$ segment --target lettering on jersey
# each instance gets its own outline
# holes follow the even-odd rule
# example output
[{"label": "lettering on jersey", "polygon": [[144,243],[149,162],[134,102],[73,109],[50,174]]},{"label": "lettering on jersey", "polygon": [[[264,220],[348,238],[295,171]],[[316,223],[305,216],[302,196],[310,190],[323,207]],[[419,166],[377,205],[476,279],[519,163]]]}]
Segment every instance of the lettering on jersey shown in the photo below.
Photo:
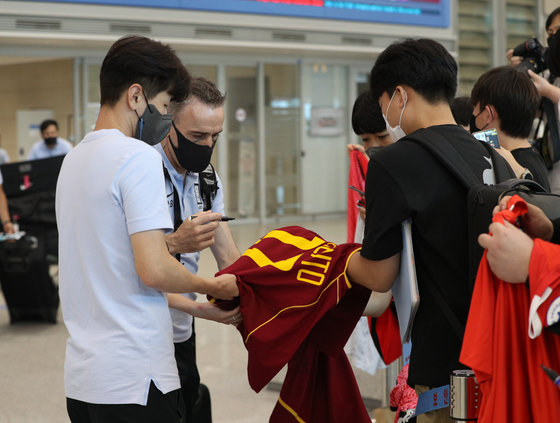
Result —
[{"label": "lettering on jersey", "polygon": [[328,271],[332,260],[332,253],[336,245],[332,243],[326,243],[316,247],[311,256],[311,260],[302,260],[301,264],[302,268],[298,272],[296,279],[299,281],[316,285],[322,285],[325,279],[325,275]]},{"label": "lettering on jersey", "polygon": [[300,236],[294,235],[288,232],[280,230],[272,230],[264,236],[261,240],[257,241],[257,243],[264,239],[271,238],[276,239],[280,241],[285,244],[291,245],[301,250],[305,250],[305,251],[313,249],[320,245],[325,243],[325,240],[319,237],[314,237],[311,241],[305,238]]},{"label": "lettering on jersey", "polygon": [[251,258],[255,262],[258,267],[262,267],[270,265],[282,271],[288,271],[292,269],[294,265],[301,256],[302,254],[297,255],[286,259],[277,261],[273,261],[260,250],[256,248],[250,248],[242,255]]},{"label": "lettering on jersey", "polygon": [[560,321],[560,297],[558,297],[552,302],[547,311],[547,326],[551,326]]},{"label": "lettering on jersey", "polygon": [[330,267],[332,259],[332,254],[337,244],[325,242],[322,238],[316,236],[311,240],[280,230],[272,230],[250,248],[243,255],[253,260],[258,267],[272,266],[282,271],[290,271],[298,261],[303,254],[301,253],[281,260],[273,261],[262,251],[258,247],[258,243],[266,239],[276,239],[285,244],[291,245],[295,247],[299,250],[306,251],[313,250],[309,259],[301,261],[296,278],[299,281],[319,286],[323,284],[327,273]]}]

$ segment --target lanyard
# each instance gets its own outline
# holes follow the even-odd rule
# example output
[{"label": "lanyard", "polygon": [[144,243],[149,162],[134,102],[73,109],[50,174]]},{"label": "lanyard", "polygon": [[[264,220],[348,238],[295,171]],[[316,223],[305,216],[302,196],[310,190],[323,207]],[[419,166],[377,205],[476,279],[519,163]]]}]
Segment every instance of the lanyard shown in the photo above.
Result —
[{"label": "lanyard", "polygon": [[432,389],[423,393],[419,395],[416,408],[414,415],[415,416],[450,406],[450,387],[451,386],[447,385],[436,388]]},{"label": "lanyard", "polygon": [[[180,206],[179,197],[175,186],[172,181],[169,173],[165,166],[163,166],[164,175],[166,179],[170,182],[173,190],[173,199],[174,221],[174,231],[176,231],[182,223]],[[175,256],[178,261],[180,261],[180,254],[176,254]]]}]

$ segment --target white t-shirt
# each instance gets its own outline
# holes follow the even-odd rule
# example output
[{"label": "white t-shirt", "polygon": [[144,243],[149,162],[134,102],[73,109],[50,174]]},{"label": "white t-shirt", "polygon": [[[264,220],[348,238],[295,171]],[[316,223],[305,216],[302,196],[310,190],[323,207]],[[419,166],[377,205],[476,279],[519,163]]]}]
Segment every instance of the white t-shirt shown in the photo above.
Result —
[{"label": "white t-shirt", "polygon": [[172,327],[166,294],[145,285],[136,274],[130,235],[138,232],[157,229],[169,230],[172,226],[165,198],[164,181],[160,156],[152,147],[138,140],[124,136],[120,131],[113,129],[90,132],[64,159],[57,184],[56,211],[59,234],[59,275],[61,306],[69,337],[67,343],[65,365],[65,385],[67,397],[91,403],[104,404],[132,403],[146,405],[150,380],[164,393],[180,388],[174,353]]},{"label": "white t-shirt", "polygon": [[[203,203],[200,195],[199,178],[199,173],[190,173],[185,176],[178,173],[173,167],[162,149],[161,144],[157,144],[155,147],[162,157],[164,165],[168,171],[173,184],[166,179],[166,190],[169,212],[172,220],[174,220],[173,193],[173,185],[176,187],[177,193],[180,201],[181,219],[184,220],[190,216],[203,210]],[[173,322],[174,338],[175,343],[183,342],[189,339],[192,334],[192,316],[188,314],[174,309],[170,309]],[[197,274],[198,270],[198,263],[200,256],[200,252],[188,253],[181,254],[181,262],[192,274]],[[215,197],[212,203],[212,211],[224,214],[223,188],[220,180],[217,174],[218,189]],[[196,301],[196,293],[186,293],[182,295]]]}]

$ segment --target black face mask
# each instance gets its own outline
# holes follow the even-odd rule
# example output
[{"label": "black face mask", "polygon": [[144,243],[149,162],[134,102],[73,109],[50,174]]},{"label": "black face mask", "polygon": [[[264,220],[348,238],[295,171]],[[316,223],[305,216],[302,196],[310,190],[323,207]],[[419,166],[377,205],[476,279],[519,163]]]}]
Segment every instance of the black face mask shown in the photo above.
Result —
[{"label": "black face mask", "polygon": [[150,145],[154,145],[162,141],[168,134],[171,127],[172,119],[171,114],[161,114],[157,108],[153,104],[149,104],[145,94],[143,92],[147,105],[147,106],[142,116],[139,116],[139,120],[136,129],[135,138],[143,141]]},{"label": "black face mask", "polygon": [[196,144],[185,137],[183,135],[177,128],[173,122],[173,126],[177,135],[178,147],[175,147],[170,139],[169,141],[180,166],[190,172],[199,173],[206,169],[210,161],[212,154],[214,145],[211,147],[204,145],[200,145]]},{"label": "black face mask", "polygon": [[57,137],[50,137],[48,138],[44,138],[44,141],[47,146],[54,146],[57,142]]},{"label": "black face mask", "polygon": [[373,146],[365,150],[366,155],[370,158],[376,153],[380,150],[384,148],[383,146]]},{"label": "black face mask", "polygon": [[[488,125],[487,123],[483,128],[479,128],[477,127],[475,122],[477,117],[485,110],[483,108],[477,115],[471,114],[471,116],[469,126],[469,130],[471,134],[477,132],[484,130]],[[493,119],[493,117],[492,110],[490,108],[490,113]]]},{"label": "black face mask", "polygon": [[474,114],[471,114],[469,126],[469,130],[471,134],[477,132],[481,131],[480,130],[476,125],[476,119],[478,116],[479,115],[475,116]]}]

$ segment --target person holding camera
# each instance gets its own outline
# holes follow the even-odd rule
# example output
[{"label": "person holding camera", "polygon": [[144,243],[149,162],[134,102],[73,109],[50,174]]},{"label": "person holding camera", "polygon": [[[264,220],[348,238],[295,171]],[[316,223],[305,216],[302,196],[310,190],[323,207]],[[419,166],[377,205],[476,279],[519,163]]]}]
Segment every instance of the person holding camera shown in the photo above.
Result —
[{"label": "person holding camera", "polygon": [[541,97],[540,114],[539,122],[533,129],[533,133],[530,138],[534,140],[533,144],[542,156],[548,169],[551,188],[552,193],[560,193],[560,168],[554,165],[560,158],[560,139],[558,102],[552,99],[550,92],[552,86],[560,87],[560,40],[556,35],[560,27],[560,6],[550,13],[545,23],[548,48],[543,47],[537,38],[530,39],[513,49],[508,50],[506,56],[512,65],[520,70],[526,71],[533,81]]},{"label": "person holding camera", "polygon": [[[528,62],[531,60],[540,62],[544,61],[543,52],[544,49],[540,42],[536,38],[532,38],[513,49],[511,49],[506,52],[506,56],[512,66],[517,67],[524,62]],[[558,7],[548,15],[545,25],[547,36],[547,43],[550,47],[552,37],[560,28],[560,7]],[[541,73],[544,69],[537,67],[536,73]],[[530,66],[529,62],[527,65]]]}]

